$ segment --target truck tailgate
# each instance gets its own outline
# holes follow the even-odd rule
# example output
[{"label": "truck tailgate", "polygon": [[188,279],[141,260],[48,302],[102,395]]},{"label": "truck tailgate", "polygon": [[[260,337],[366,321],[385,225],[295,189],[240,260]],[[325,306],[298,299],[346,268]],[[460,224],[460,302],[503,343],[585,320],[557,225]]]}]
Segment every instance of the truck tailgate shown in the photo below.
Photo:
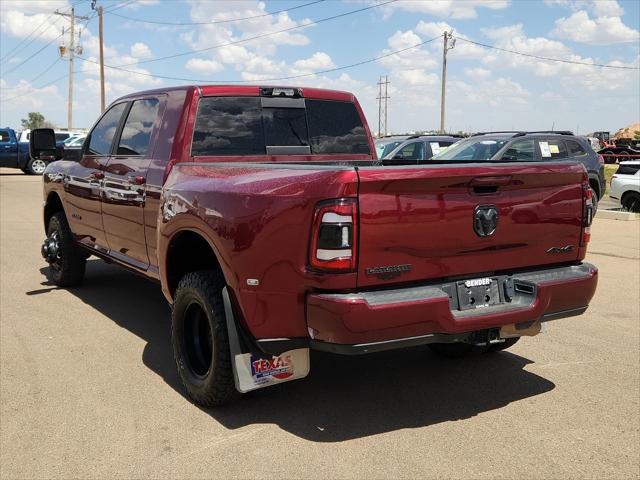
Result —
[{"label": "truck tailgate", "polygon": [[[578,260],[582,226],[582,182],[586,180],[586,173],[582,164],[566,163],[497,163],[359,168],[359,192],[360,244],[357,282],[359,287],[486,273],[574,261]],[[484,227],[474,228],[478,207],[490,216]],[[492,223],[492,206],[498,214],[495,232],[487,236],[479,235],[489,233],[486,226]]]}]

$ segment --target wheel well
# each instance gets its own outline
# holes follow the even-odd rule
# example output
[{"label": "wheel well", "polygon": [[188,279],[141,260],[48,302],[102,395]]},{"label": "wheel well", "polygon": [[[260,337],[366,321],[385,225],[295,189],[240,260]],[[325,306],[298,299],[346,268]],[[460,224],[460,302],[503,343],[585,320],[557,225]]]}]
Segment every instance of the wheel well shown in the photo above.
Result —
[{"label": "wheel well", "polygon": [[620,200],[622,204],[627,197],[639,196],[640,198],[640,193],[633,190],[628,190],[621,195]]},{"label": "wheel well", "polygon": [[596,194],[598,198],[598,200],[601,198],[600,185],[599,181],[595,179],[591,178],[589,180],[589,184]]},{"label": "wheel well", "polygon": [[57,193],[52,192],[48,195],[46,203],[44,209],[44,226],[46,232],[50,218],[56,213],[61,211],[64,212],[63,205],[60,198]]},{"label": "wheel well", "polygon": [[183,231],[175,235],[172,239],[167,250],[166,267],[168,287],[172,296],[181,278],[186,274],[193,271],[204,270],[221,270],[217,257],[207,241],[200,235],[192,231]]}]

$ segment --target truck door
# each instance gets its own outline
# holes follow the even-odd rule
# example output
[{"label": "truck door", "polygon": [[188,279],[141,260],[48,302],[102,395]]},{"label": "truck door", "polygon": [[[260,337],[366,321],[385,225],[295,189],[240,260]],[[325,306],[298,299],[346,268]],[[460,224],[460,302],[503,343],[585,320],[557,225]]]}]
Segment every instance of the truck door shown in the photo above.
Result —
[{"label": "truck door", "polygon": [[94,248],[107,251],[107,243],[102,223],[101,206],[101,191],[105,168],[111,153],[115,134],[119,126],[128,103],[124,102],[115,105],[105,112],[88,136],[83,149],[81,161],[72,168],[64,179],[64,187],[66,192],[67,208],[67,218],[71,228],[78,240]]},{"label": "truck door", "polygon": [[138,268],[144,269],[150,265],[146,247],[144,220],[145,190],[147,172],[152,158],[153,136],[157,131],[161,99],[155,98],[144,98],[133,101],[125,115],[125,120],[118,131],[115,149],[106,166],[102,195],[102,220],[111,255]]},{"label": "truck door", "polygon": [[0,167],[17,167],[18,151],[18,145],[16,140],[8,129],[0,129]]}]

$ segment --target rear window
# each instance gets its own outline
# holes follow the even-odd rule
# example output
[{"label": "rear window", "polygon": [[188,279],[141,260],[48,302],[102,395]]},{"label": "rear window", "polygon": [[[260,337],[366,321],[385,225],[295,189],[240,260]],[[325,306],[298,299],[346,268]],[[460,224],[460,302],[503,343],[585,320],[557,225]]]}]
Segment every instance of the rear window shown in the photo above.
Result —
[{"label": "rear window", "polygon": [[491,138],[474,137],[457,142],[445,150],[436,155],[431,159],[434,161],[484,161],[491,160],[494,155],[503,148],[510,139],[498,138]]},{"label": "rear window", "polygon": [[309,129],[309,135],[312,153],[321,154],[370,154],[367,134],[355,105],[350,102],[319,100],[306,100],[306,106]]},{"label": "rear window", "polygon": [[631,175],[635,175],[640,169],[640,164],[635,164],[621,163],[618,168],[616,174]]},{"label": "rear window", "polygon": [[0,130],[0,142],[9,142],[10,140],[10,136],[8,130]]},{"label": "rear window", "polygon": [[192,146],[192,156],[265,155],[268,147],[297,147],[288,151],[292,153],[310,152],[314,154],[370,154],[367,134],[354,104],[350,102],[305,99],[304,104],[306,108],[281,108],[263,105],[260,97],[205,97],[200,100],[197,114]]}]

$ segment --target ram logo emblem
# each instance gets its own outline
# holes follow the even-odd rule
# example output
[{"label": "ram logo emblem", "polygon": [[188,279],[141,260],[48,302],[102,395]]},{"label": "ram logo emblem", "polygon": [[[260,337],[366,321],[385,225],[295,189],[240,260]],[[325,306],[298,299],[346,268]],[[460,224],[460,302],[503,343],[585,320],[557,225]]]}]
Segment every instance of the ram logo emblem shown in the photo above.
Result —
[{"label": "ram logo emblem", "polygon": [[487,237],[493,235],[497,229],[499,216],[498,210],[495,205],[479,205],[474,209],[473,220],[473,226],[476,234],[481,237]]}]

